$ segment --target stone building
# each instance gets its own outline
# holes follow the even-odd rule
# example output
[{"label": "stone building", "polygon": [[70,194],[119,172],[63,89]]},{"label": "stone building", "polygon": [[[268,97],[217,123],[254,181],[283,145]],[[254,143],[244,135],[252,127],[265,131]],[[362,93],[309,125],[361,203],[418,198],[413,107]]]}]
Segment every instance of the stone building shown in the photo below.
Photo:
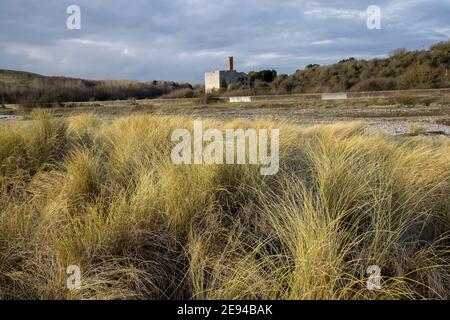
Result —
[{"label": "stone building", "polygon": [[238,83],[245,85],[249,85],[249,78],[247,74],[242,72],[237,72],[234,68],[234,64],[233,57],[228,57],[227,70],[223,71],[213,71],[205,73],[205,92],[209,93],[222,88],[227,88],[232,85]]}]

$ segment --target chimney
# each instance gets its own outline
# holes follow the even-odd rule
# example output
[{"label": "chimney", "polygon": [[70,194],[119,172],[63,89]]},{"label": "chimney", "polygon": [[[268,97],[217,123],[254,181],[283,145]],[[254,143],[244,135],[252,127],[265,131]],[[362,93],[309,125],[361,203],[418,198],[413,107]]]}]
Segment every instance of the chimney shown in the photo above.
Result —
[{"label": "chimney", "polygon": [[232,56],[230,57],[228,57],[227,64],[227,71],[233,71],[234,69],[234,61]]}]

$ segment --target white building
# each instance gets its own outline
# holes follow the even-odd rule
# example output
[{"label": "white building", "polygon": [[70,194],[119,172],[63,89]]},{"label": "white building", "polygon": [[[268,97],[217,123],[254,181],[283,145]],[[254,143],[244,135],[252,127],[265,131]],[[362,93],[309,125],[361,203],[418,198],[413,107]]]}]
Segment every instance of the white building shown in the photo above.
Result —
[{"label": "white building", "polygon": [[242,72],[238,72],[234,70],[233,61],[233,57],[228,57],[227,70],[225,71],[213,71],[205,73],[205,88],[206,94],[222,88],[227,88],[232,85],[236,83],[240,83],[244,85],[249,85],[249,78],[247,74]]}]

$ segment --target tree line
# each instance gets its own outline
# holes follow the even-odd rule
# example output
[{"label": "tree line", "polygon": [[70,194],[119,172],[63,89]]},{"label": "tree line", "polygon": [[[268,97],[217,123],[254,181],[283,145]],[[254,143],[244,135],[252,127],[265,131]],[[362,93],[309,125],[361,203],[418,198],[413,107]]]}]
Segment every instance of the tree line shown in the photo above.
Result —
[{"label": "tree line", "polygon": [[162,81],[143,82],[124,80],[105,80],[99,81],[67,78],[61,77],[51,77],[37,76],[25,81],[0,81],[0,103],[5,104],[9,103],[16,104],[20,104],[29,107],[34,107],[63,102],[103,101],[112,100],[141,99],[148,99],[160,97],[178,90],[193,90],[192,85],[187,83],[181,83]]}]

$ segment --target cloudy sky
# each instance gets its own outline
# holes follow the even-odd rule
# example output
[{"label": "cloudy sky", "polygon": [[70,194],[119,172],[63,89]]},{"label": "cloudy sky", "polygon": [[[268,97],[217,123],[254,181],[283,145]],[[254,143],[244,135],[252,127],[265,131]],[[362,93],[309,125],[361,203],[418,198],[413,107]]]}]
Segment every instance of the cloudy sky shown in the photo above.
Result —
[{"label": "cloudy sky", "polygon": [[[310,63],[327,64],[352,56],[362,58],[383,57],[396,48],[419,49],[428,48],[431,44],[448,39],[450,35],[450,0],[331,0],[327,1],[289,0],[47,0],[0,0],[0,69],[24,70],[49,75],[59,75],[95,79],[111,79],[164,80],[202,82],[204,70],[224,69],[227,56],[234,55],[237,69],[245,71],[273,68],[282,73],[292,73]],[[66,12],[68,5],[78,5],[81,10],[81,30],[69,30],[65,23],[69,16]],[[381,8],[381,30],[370,30],[367,26],[367,7],[374,4]]]}]

